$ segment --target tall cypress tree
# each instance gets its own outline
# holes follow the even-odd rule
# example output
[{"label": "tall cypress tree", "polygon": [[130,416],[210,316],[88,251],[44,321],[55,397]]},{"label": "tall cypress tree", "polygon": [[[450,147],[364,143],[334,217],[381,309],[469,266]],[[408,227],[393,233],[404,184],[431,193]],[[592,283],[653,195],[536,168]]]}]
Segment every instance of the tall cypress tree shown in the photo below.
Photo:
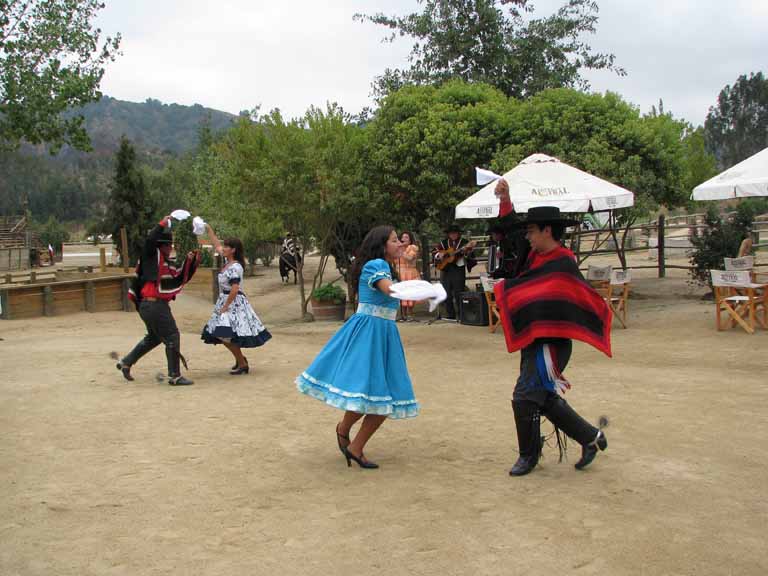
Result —
[{"label": "tall cypress tree", "polygon": [[[112,234],[113,240],[120,251],[122,248],[120,242],[120,230],[124,225],[127,231],[129,263],[135,264],[140,256],[141,250],[147,234],[155,222],[154,208],[151,196],[147,192],[143,176],[136,164],[136,155],[134,147],[128,139],[123,136],[116,156],[115,175],[111,186],[110,195],[104,229]],[[121,264],[124,257],[121,253]]]}]

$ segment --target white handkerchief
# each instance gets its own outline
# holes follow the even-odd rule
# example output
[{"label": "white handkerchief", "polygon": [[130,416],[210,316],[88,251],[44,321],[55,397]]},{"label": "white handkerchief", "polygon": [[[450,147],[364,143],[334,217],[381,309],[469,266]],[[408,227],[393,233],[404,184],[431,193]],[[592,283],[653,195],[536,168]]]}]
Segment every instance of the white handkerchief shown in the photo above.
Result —
[{"label": "white handkerchief", "polygon": [[503,177],[491,171],[476,167],[476,182],[478,186],[482,186],[487,184],[493,181],[498,180]]},{"label": "white handkerchief", "polygon": [[202,218],[198,216],[195,216],[192,221],[193,225],[193,233],[198,236],[205,234],[206,230],[206,224]]},{"label": "white handkerchief", "polygon": [[434,309],[448,297],[443,286],[439,283],[432,283],[422,280],[410,280],[393,284],[391,288],[391,296],[400,300],[411,300],[415,301],[424,300],[428,300],[430,312],[434,311]]},{"label": "white handkerchief", "polygon": [[171,217],[177,220],[181,221],[185,220],[191,216],[190,212],[186,210],[182,209],[177,209],[170,213]]}]

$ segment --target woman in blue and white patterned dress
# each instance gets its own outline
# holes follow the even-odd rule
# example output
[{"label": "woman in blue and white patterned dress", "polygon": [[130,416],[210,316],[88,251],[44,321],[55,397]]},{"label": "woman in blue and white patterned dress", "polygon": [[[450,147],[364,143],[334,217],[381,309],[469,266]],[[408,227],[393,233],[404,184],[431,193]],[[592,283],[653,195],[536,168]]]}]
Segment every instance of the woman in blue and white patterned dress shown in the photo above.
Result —
[{"label": "woman in blue and white patterned dress", "polygon": [[[420,409],[414,395],[403,348],[395,321],[400,301],[391,296],[394,279],[393,264],[399,256],[401,244],[393,228],[389,226],[380,226],[371,230],[364,239],[358,256],[353,265],[351,286],[358,286],[358,310],[330,340],[312,363],[296,380],[298,391],[345,411],[343,418],[336,426],[337,443],[349,466],[353,460],[362,468],[379,468],[364,456],[363,449],[370,438],[387,418],[393,419],[415,417]],[[350,440],[350,429],[361,417],[364,421],[354,439]]]},{"label": "woman in blue and white patterned dress", "polygon": [[223,344],[233,355],[236,362],[229,373],[233,375],[246,374],[250,371],[248,363],[240,348],[260,347],[272,337],[251,306],[245,294],[240,287],[244,272],[243,242],[236,238],[228,238],[221,244],[211,227],[207,224],[207,231],[217,253],[221,253],[227,262],[218,275],[219,295],[212,314],[202,333],[202,338],[206,344]]}]

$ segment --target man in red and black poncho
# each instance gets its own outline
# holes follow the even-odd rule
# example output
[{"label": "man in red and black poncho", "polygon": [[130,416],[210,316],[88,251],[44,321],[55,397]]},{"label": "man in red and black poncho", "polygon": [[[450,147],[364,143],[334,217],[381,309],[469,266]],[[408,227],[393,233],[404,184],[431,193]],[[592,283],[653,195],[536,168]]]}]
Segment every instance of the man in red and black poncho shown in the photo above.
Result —
[{"label": "man in red and black poncho", "polygon": [[[509,352],[521,350],[521,366],[512,401],[519,444],[519,458],[509,473],[514,476],[526,475],[535,468],[541,454],[540,414],[546,416],[554,426],[582,445],[582,455],[575,467],[582,470],[593,461],[599,450],[605,450],[607,443],[604,433],[577,414],[561,396],[571,386],[562,374],[571,356],[573,338],[583,341],[611,356],[610,329],[612,317],[609,307],[580,274],[574,254],[560,244],[565,227],[576,223],[563,218],[557,207],[537,207],[530,210],[520,225],[526,227],[526,237],[532,247],[521,274],[497,284],[494,290]],[[501,217],[512,211],[508,185],[502,178],[497,185],[496,192],[501,201]]]},{"label": "man in red and black poncho", "polygon": [[183,287],[192,277],[200,261],[200,251],[189,252],[181,265],[177,267],[171,258],[173,239],[170,228],[171,216],[167,216],[149,233],[136,269],[136,276],[129,291],[129,298],[135,303],[140,316],[146,326],[147,334],[116,366],[129,382],[134,379],[130,372],[132,366],[142,357],[160,344],[164,343],[167,361],[169,385],[189,385],[194,383],[181,375],[180,335],[169,305],[181,291]]}]

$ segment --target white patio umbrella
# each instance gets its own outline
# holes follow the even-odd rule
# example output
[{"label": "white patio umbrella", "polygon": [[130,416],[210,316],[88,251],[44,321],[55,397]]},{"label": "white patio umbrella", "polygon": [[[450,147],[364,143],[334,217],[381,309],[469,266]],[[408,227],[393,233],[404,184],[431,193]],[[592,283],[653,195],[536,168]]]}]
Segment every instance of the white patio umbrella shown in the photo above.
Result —
[{"label": "white patio umbrella", "polygon": [[720,200],[761,196],[768,196],[768,147],[760,152],[735,165],[727,170],[694,188],[692,195],[692,200]]},{"label": "white patio umbrella", "polygon": [[[542,154],[534,154],[523,160],[513,169],[503,175],[510,187],[510,198],[516,213],[526,213],[530,208],[538,206],[555,206],[564,212],[573,213],[610,210],[632,206],[634,202],[634,194],[630,191],[564,163],[555,158]],[[455,213],[456,219],[469,218],[493,218],[499,215],[499,200],[494,194],[496,182],[492,181],[457,206]]]}]

